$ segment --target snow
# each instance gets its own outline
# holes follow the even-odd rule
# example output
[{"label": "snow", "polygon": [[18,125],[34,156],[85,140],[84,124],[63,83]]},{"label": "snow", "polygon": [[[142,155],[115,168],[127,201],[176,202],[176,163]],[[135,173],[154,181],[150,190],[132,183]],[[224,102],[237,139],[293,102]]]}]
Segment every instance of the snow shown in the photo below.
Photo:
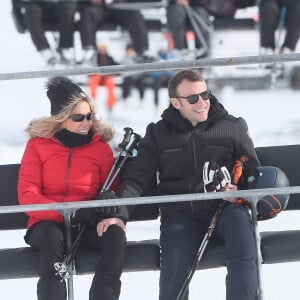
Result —
[{"label": "snow", "polygon": [[[295,144],[299,143],[300,131],[300,123],[298,117],[300,105],[298,92],[287,88],[283,89],[255,90],[235,90],[227,87],[217,93],[225,107],[234,115],[243,117],[247,120],[252,137],[256,146]],[[26,139],[23,131],[28,122],[34,118],[49,114],[49,102],[46,97],[44,87],[45,79],[27,79],[14,81],[0,81],[0,87],[2,102],[0,114],[1,125],[0,132],[0,164],[19,163],[23,152]],[[153,102],[153,95],[151,91],[146,91],[145,99],[140,102],[135,91],[128,101],[119,100],[111,116],[105,109],[105,92],[104,88],[99,88],[99,96],[96,102],[97,109],[102,118],[112,123],[117,131],[116,141],[120,140],[123,127],[128,126],[143,136],[147,123],[158,120],[161,112],[168,104],[168,100],[166,90],[161,90],[159,107],[155,108]],[[10,13],[10,1],[1,1],[0,19],[2,40],[0,51],[0,72],[10,72],[40,70],[44,68],[42,60],[36,52],[27,33],[22,35],[17,33],[13,25]],[[288,300],[295,299],[300,293],[298,278],[300,271],[300,263],[285,263],[287,264],[263,265],[264,292],[266,300]],[[190,291],[190,299],[211,299],[218,300],[225,299],[225,284],[226,268],[221,268],[196,272],[192,281]],[[158,298],[158,288],[159,272],[123,273],[122,278],[123,285],[120,299],[139,299],[150,300]],[[30,279],[0,280],[1,299],[36,299],[36,278]],[[274,219],[259,223],[259,230],[275,230],[300,229],[299,212],[284,212]],[[146,239],[159,238],[159,221],[128,223],[128,239]],[[87,299],[91,276],[74,276],[75,300]],[[24,230],[19,231],[7,231],[0,234],[7,247],[15,247],[26,245],[23,241]],[[258,40],[257,33],[254,37],[252,31],[251,38],[255,47],[242,50],[242,55],[257,54],[254,39]],[[226,51],[222,52],[218,57],[232,56],[236,53],[237,49],[230,53],[231,48],[226,47]],[[238,38],[246,41],[247,34]],[[112,49],[116,52],[120,53],[119,49]]]}]

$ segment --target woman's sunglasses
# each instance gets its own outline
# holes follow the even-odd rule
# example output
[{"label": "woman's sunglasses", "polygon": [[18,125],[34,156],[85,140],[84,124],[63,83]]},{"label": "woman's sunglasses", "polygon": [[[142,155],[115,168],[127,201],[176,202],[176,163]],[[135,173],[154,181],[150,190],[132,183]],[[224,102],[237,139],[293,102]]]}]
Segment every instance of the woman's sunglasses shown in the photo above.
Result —
[{"label": "woman's sunglasses", "polygon": [[82,114],[74,114],[69,116],[69,120],[70,119],[75,122],[81,122],[86,119],[88,121],[92,120],[93,116],[94,118],[94,113],[92,112],[87,113],[86,115]]},{"label": "woman's sunglasses", "polygon": [[187,101],[191,104],[195,104],[199,99],[199,95],[201,98],[201,99],[205,101],[210,99],[211,95],[211,91],[209,90],[207,90],[203,92],[198,94],[190,95],[185,97],[181,96],[177,96],[174,98],[178,98],[181,99],[179,98],[187,99]]}]

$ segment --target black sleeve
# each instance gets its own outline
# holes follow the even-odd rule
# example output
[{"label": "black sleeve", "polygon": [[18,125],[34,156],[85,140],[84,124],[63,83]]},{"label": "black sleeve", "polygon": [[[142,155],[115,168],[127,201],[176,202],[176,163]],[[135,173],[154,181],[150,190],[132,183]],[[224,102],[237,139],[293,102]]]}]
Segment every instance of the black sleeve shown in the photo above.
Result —
[{"label": "black sleeve", "polygon": [[247,156],[248,160],[245,167],[243,179],[239,187],[241,189],[245,189],[247,185],[246,180],[251,173],[252,175],[254,171],[260,164],[258,157],[255,150],[253,142],[248,130],[248,126],[246,122],[243,118],[239,118],[238,120],[239,124],[238,131],[239,131],[238,135],[236,153],[236,159],[239,159],[242,155]]},{"label": "black sleeve", "polygon": [[[137,155],[126,167],[120,179],[120,188],[118,192],[118,196],[122,198],[133,197],[137,197],[146,195],[155,194],[156,180],[156,173],[158,165],[159,153],[156,146],[156,142],[153,136],[152,131],[154,124],[150,124],[147,128],[145,137],[142,140],[139,145]],[[130,215],[134,208],[129,206],[128,210]]]}]

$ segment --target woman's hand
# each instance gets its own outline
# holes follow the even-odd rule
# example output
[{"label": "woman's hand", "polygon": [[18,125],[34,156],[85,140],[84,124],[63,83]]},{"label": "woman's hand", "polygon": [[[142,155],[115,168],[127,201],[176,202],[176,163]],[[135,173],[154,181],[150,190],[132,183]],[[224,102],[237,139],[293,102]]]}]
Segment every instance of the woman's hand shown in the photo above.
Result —
[{"label": "woman's hand", "polygon": [[120,226],[126,233],[126,227],[124,223],[121,219],[113,217],[114,218],[110,218],[104,219],[97,224],[97,228],[96,229],[99,237],[103,237],[101,236],[106,232],[110,225],[115,225]]}]

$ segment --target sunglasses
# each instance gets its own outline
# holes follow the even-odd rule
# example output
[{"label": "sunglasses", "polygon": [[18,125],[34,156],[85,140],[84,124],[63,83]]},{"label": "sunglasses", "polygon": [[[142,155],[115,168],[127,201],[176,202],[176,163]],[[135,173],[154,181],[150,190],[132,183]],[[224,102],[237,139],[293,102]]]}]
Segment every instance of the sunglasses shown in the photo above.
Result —
[{"label": "sunglasses", "polygon": [[88,121],[92,120],[93,116],[94,118],[94,113],[92,112],[87,113],[86,115],[82,114],[74,114],[69,117],[69,119],[70,119],[75,122],[81,122],[86,119]]},{"label": "sunglasses", "polygon": [[199,99],[199,95],[201,98],[201,99],[205,101],[210,99],[211,95],[211,91],[209,90],[207,90],[203,92],[198,94],[190,95],[186,97],[181,96],[177,96],[174,98],[178,98],[187,99],[187,101],[191,104],[195,104]]}]

